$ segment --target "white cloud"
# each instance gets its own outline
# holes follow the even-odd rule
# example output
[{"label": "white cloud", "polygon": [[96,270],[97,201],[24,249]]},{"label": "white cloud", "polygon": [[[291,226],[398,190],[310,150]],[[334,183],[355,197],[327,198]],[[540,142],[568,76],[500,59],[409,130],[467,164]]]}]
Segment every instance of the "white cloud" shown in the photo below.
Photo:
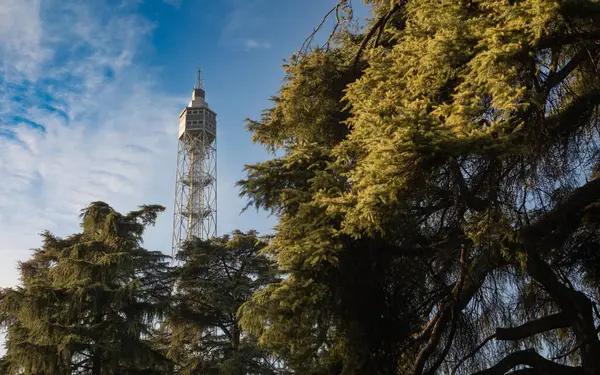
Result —
[{"label": "white cloud", "polygon": [[263,41],[259,41],[255,39],[251,39],[249,38],[245,40],[245,46],[246,50],[250,50],[259,48],[262,49],[267,49],[271,48],[271,44],[269,42]]},{"label": "white cloud", "polygon": [[7,73],[14,72],[25,75],[29,77],[41,62],[50,57],[51,51],[44,47],[41,42],[43,33],[42,24],[40,17],[40,0],[0,0],[0,7],[0,56],[2,59],[3,70],[8,70]]},{"label": "white cloud", "polygon": [[[138,204],[159,203],[168,208],[146,237],[146,246],[168,252],[170,248],[176,154],[177,116],[189,98],[186,92],[181,98],[165,94],[153,78],[154,71],[143,63],[140,52],[148,41],[155,25],[135,13],[137,0],[123,0],[121,6],[111,7],[102,0],[82,2],[78,0],[0,0],[0,139],[0,258],[0,287],[15,285],[17,281],[17,261],[30,257],[29,249],[40,246],[39,232],[46,229],[62,236],[78,231],[78,211],[94,200],[104,200],[120,211],[134,209]],[[245,202],[237,197],[238,189],[233,184],[239,179],[242,161],[229,168],[219,168],[219,234],[225,233],[234,228],[247,229],[258,226],[257,222],[273,223],[272,219],[264,221],[264,215],[249,213],[240,218],[237,214]],[[239,36],[238,45],[250,49],[271,47],[266,42]]]},{"label": "white cloud", "polygon": [[251,37],[249,35],[255,36],[262,31],[264,34],[264,26],[267,25],[267,21],[261,9],[265,4],[265,0],[226,0],[223,5],[231,8],[225,19],[222,28],[219,43],[236,47],[242,47],[247,51],[259,48],[266,49],[271,48],[271,43]]},{"label": "white cloud", "polygon": [[[39,0],[0,0],[0,52],[3,63],[0,69],[0,82],[7,90],[0,94],[0,255],[3,259],[0,269],[0,287],[17,283],[16,261],[30,256],[28,249],[39,246],[38,232],[48,229],[60,235],[67,235],[77,230],[79,210],[94,200],[105,200],[119,210],[126,211],[144,203],[171,205],[176,151],[176,117],[185,99],[164,95],[152,79],[151,71],[136,63],[136,54],[154,25],[123,9],[111,10],[100,1],[88,2],[52,0],[44,1],[42,11]],[[160,247],[168,244],[171,218],[168,213],[161,216],[162,225],[150,234],[161,241]],[[22,119],[16,126],[14,116]]]},{"label": "white cloud", "polygon": [[259,28],[265,24],[266,20],[259,10],[264,0],[228,0],[224,2],[224,6],[229,6],[231,9],[227,15],[221,31],[221,38],[228,39],[235,36],[241,32],[251,32]]},{"label": "white cloud", "polygon": [[163,0],[165,3],[173,6],[177,8],[179,8],[181,5],[181,0]]}]

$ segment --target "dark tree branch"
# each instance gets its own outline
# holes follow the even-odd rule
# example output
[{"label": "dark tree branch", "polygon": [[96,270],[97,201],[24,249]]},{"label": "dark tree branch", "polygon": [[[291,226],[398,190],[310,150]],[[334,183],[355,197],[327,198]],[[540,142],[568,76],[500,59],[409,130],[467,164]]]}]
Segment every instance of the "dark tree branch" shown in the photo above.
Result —
[{"label": "dark tree branch", "polygon": [[551,360],[558,360],[566,357],[574,353],[582,347],[579,345],[577,345],[566,353],[555,357],[552,357]]},{"label": "dark tree branch", "polygon": [[453,343],[454,336],[456,332],[458,325],[458,319],[455,317],[452,322],[452,325],[446,341],[446,344],[442,352],[438,357],[436,361],[427,371],[427,375],[434,375],[438,369],[444,361]]},{"label": "dark tree branch", "polygon": [[302,45],[299,51],[301,55],[302,54],[306,53],[315,36],[325,23],[331,14],[335,12],[337,13],[342,4],[346,1],[342,0],[327,12],[320,23],[305,40]]},{"label": "dark tree branch", "polygon": [[364,38],[361,43],[354,59],[353,65],[355,72],[359,61],[365,48],[368,43],[379,30],[383,29],[391,17],[398,11],[405,6],[408,0],[402,0],[399,2],[395,3],[389,11],[384,15],[377,20],[369,30]]},{"label": "dark tree branch", "polygon": [[220,258],[221,261],[223,266],[224,271],[225,271],[227,276],[230,281],[233,281],[233,279],[229,271],[229,267],[228,266],[224,259]]},{"label": "dark tree branch", "polygon": [[596,88],[591,90],[586,93],[581,95],[575,99],[559,114],[555,116],[548,117],[546,121],[549,134],[553,137],[559,137],[565,135],[570,135],[573,131],[584,124],[590,117],[598,105],[600,105],[600,90]]},{"label": "dark tree branch", "polygon": [[[340,17],[340,10],[348,9],[352,12],[351,8],[352,6],[350,0],[339,0],[338,3],[327,12],[318,26],[314,28],[310,35],[306,38],[301,47],[299,51],[300,55],[306,54],[310,48],[310,46],[316,35],[323,26],[329,17],[334,13],[336,21],[332,30],[325,44],[328,50],[331,42],[341,24],[344,22]],[[352,17],[350,14],[350,19]]]},{"label": "dark tree branch", "polygon": [[[549,316],[523,325],[519,327],[497,330],[498,339],[513,340],[528,337],[536,333],[566,326],[565,320],[572,323],[572,319],[561,320],[563,316],[571,316],[578,314],[586,319],[580,330],[589,331],[588,326],[593,323],[591,312],[587,314],[584,305],[577,313],[572,313],[574,304],[581,304],[581,301],[574,301],[574,291],[561,283],[551,269],[539,256],[540,251],[547,250],[539,245],[548,244],[559,247],[579,226],[586,207],[600,199],[600,179],[596,179],[577,189],[564,201],[553,209],[539,218],[521,231],[521,244],[510,246],[516,249],[522,245],[527,253],[526,271],[537,281],[541,283],[557,302],[563,313]],[[499,253],[496,262],[480,258],[474,261],[469,273],[471,281],[470,285],[465,286],[464,291],[469,291],[473,293],[468,299],[475,293],[472,288],[478,289],[481,284],[476,285],[471,282],[478,279],[482,283],[489,271],[494,268],[494,263],[503,262]],[[486,375],[503,374],[519,364],[526,365],[533,355],[518,352],[508,356],[491,369],[481,373]],[[577,336],[594,344],[594,339],[588,332]],[[549,369],[553,365],[560,366],[534,353],[538,357],[547,362],[543,367]],[[455,370],[467,359],[475,354],[473,352],[458,363]],[[488,338],[474,351],[476,352],[492,338]],[[418,356],[416,364],[422,366],[423,359]],[[569,370],[569,374],[578,373]],[[567,372],[555,372],[562,375]],[[495,252],[488,252],[492,257]],[[552,371],[560,368],[555,366]],[[436,334],[434,328],[432,335]],[[421,373],[414,370],[415,374]],[[439,320],[436,325],[440,324]]]},{"label": "dark tree branch", "polygon": [[587,58],[589,58],[589,54],[588,49],[584,48],[573,56],[569,62],[560,70],[554,73],[550,74],[545,83],[545,88],[547,94],[550,90],[560,83],[565,79]]},{"label": "dark tree branch", "polygon": [[503,359],[494,366],[486,370],[474,373],[472,375],[504,375],[510,370],[521,365],[526,365],[532,367],[536,371],[533,373],[555,375],[575,375],[584,374],[583,368],[579,367],[573,367],[555,363],[543,357],[530,348],[529,350],[514,352]]},{"label": "dark tree branch", "polygon": [[233,341],[234,339],[234,338],[230,330],[222,323],[217,323],[217,326],[223,331],[230,341]]},{"label": "dark tree branch", "polygon": [[419,375],[423,372],[424,366],[434,352],[451,317],[453,307],[451,303],[445,303],[442,307],[437,315],[439,317],[434,325],[427,343],[424,347],[418,354],[414,363],[413,372],[414,375]]},{"label": "dark tree branch", "polygon": [[452,371],[452,375],[454,375],[460,366],[467,360],[472,357],[477,353],[490,341],[496,337],[496,335],[494,334],[489,336],[478,346],[469,354],[462,358],[454,367]]},{"label": "dark tree branch", "polygon": [[564,35],[553,35],[540,39],[535,46],[538,49],[546,49],[548,48],[565,46],[580,42],[591,42],[600,40],[600,30],[594,29],[595,30],[583,32]]},{"label": "dark tree branch", "polygon": [[[559,204],[553,209],[540,217],[529,226],[525,228],[521,231],[521,237],[524,245],[530,248],[535,247],[539,247],[541,238],[545,243],[552,244],[552,247],[561,246],[568,237],[578,228],[586,207],[600,199],[600,179],[595,179],[580,187],[574,190],[566,200]],[[600,92],[599,94],[599,103],[600,101]]]},{"label": "dark tree branch", "polygon": [[581,292],[575,290],[561,283],[550,267],[540,256],[539,251],[526,247],[527,253],[527,257],[525,263],[525,270],[531,277],[543,286],[563,312],[569,316],[572,322],[571,326],[578,340],[583,343],[581,350],[581,356],[584,367],[590,369],[594,374],[600,367],[600,342],[595,327],[591,301]]},{"label": "dark tree branch", "polygon": [[560,281],[552,269],[542,258],[542,254],[547,253],[549,249],[562,246],[579,227],[588,207],[600,199],[600,179],[595,179],[577,189],[564,201],[534,222],[530,227],[524,229],[521,234],[522,246],[526,253],[525,270],[534,280],[541,284],[554,300],[564,314],[569,316],[574,333],[581,345],[581,355],[583,366],[593,373],[600,369],[600,345],[594,321],[592,302],[582,293],[571,288]]},{"label": "dark tree branch", "polygon": [[431,332],[439,319],[439,315],[437,313],[425,326],[418,335],[414,338],[413,342],[417,344],[417,345],[423,340],[427,338],[431,335]]},{"label": "dark tree branch", "polygon": [[561,328],[565,328],[570,326],[571,321],[567,315],[563,313],[559,313],[547,316],[546,316],[536,320],[528,322],[520,326],[511,328],[496,328],[496,340],[519,340],[541,333],[551,330]]},{"label": "dark tree branch", "polygon": [[441,304],[440,308],[434,319],[437,319],[430,333],[428,342],[420,351],[415,360],[412,373],[418,375],[422,373],[425,365],[435,350],[440,340],[442,335],[451,319],[454,314],[463,310],[468,304],[480,288],[489,272],[503,265],[504,261],[499,247],[481,253],[472,261],[470,266],[459,279],[452,291],[449,300]]}]

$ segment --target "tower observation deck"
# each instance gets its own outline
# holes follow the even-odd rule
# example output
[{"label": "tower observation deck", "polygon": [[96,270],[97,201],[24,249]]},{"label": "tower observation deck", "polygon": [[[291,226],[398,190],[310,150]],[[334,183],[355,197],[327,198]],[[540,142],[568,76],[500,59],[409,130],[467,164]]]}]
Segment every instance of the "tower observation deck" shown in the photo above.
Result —
[{"label": "tower observation deck", "polygon": [[217,196],[216,183],[217,172],[216,157],[216,113],[210,109],[205,99],[205,92],[201,83],[200,69],[198,69],[198,81],[192,93],[192,99],[179,115],[178,149],[175,196],[172,247],[172,256],[175,256],[182,244],[186,241],[195,238],[207,239],[216,236],[216,222],[217,218],[216,203]]}]

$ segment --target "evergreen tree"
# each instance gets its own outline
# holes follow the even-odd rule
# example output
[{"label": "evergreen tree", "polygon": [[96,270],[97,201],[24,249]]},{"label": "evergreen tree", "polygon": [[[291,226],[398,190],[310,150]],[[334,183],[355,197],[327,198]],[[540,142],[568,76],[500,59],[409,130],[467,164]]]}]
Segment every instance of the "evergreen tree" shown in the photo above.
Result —
[{"label": "evergreen tree", "polygon": [[[271,108],[257,121],[248,122],[255,140],[282,156],[247,167],[248,177],[239,183],[252,204],[275,212],[280,220],[268,249],[288,278],[259,292],[242,307],[242,326],[259,336],[261,343],[285,357],[288,364],[301,374],[366,374],[505,373],[600,374],[600,346],[597,325],[600,214],[600,154],[598,108],[600,101],[600,2],[593,0],[392,0],[368,2],[374,16],[363,33],[342,16],[325,46],[309,49],[312,37],[285,66],[286,80]],[[341,1],[331,14],[348,9],[348,1]]]},{"label": "evergreen tree", "polygon": [[270,284],[279,282],[272,262],[260,252],[266,244],[254,231],[246,232],[234,231],[231,236],[224,236],[207,240],[196,239],[188,242],[178,254],[178,259],[183,263],[177,269],[177,278],[173,310],[166,323],[165,330],[169,336],[169,353],[178,365],[178,373],[184,375],[214,375],[276,374],[281,373],[281,364],[260,348],[255,337],[249,336],[240,328],[237,313],[240,305],[250,299],[253,293]]},{"label": "evergreen tree", "polygon": [[161,374],[168,369],[169,362],[150,345],[154,324],[162,317],[169,305],[170,277],[166,256],[156,251],[149,251],[141,247],[144,229],[155,222],[157,215],[165,209],[159,206],[143,206],[125,215],[118,213],[104,202],[95,202],[81,212],[83,232],[62,239],[48,232],[42,233],[43,243],[41,249],[35,250],[31,259],[19,264],[22,285],[15,288],[3,289],[0,295],[0,322],[7,331],[6,354],[1,362],[5,374],[47,375],[66,375]]}]

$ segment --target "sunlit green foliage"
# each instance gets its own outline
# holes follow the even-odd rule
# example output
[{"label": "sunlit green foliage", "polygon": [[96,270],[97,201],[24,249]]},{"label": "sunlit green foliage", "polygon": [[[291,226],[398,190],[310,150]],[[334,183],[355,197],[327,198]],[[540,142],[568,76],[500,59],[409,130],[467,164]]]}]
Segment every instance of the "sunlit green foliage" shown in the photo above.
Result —
[{"label": "sunlit green foliage", "polygon": [[466,373],[491,368],[490,373],[505,373],[521,364],[542,372],[565,371],[600,372],[600,349],[592,306],[597,302],[598,235],[597,202],[600,197],[598,105],[600,101],[600,2],[592,0],[421,0],[369,1],[375,15],[364,31],[351,36],[345,27],[336,32],[335,43],[299,53],[285,65],[286,81],[261,120],[248,122],[255,140],[282,156],[247,167],[247,178],[239,183],[252,204],[278,214],[276,233],[268,249],[288,278],[259,292],[243,307],[243,326],[260,337],[260,343],[282,355],[292,368],[303,374],[429,374],[456,371]]}]

